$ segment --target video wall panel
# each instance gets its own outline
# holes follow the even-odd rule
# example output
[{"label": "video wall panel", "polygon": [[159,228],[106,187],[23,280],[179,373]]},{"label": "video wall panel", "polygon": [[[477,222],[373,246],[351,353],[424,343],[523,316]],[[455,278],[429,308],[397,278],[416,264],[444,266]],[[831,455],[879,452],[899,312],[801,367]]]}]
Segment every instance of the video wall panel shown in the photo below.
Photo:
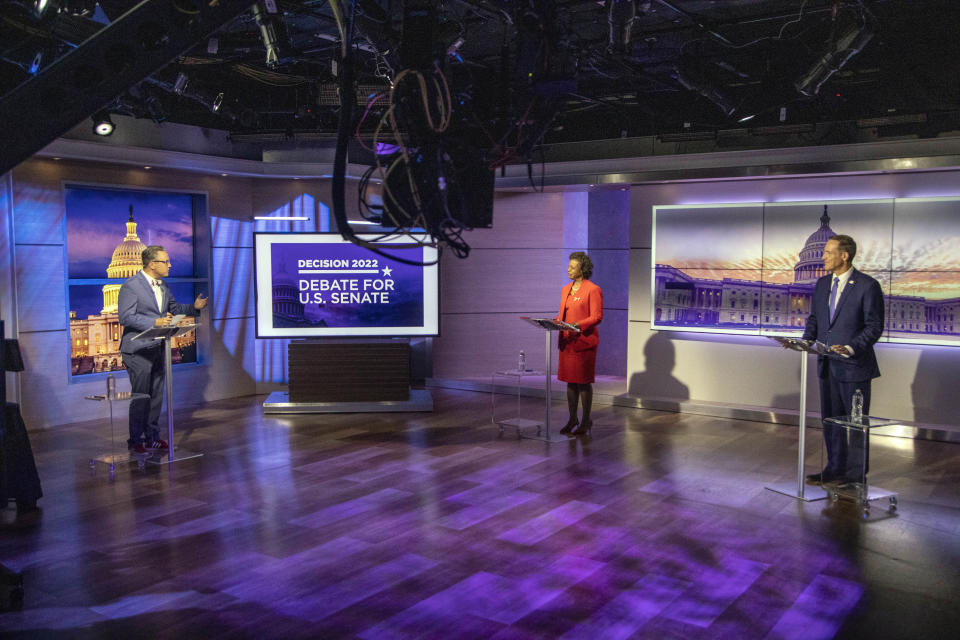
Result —
[{"label": "video wall panel", "polygon": [[653,329],[764,335],[795,335],[801,333],[809,315],[813,291],[818,278],[824,275],[822,253],[827,240],[835,234],[850,234],[859,245],[853,266],[879,280],[885,295],[887,321],[883,341],[960,345],[960,197],[940,198],[888,199],[660,206],[654,208],[654,238],[652,256],[651,320]]},{"label": "video wall panel", "polygon": [[[763,204],[720,204],[707,207],[695,205],[655,208],[654,225],[655,249],[655,262],[682,269],[706,269],[725,270],[758,269],[762,268],[763,228]],[[655,215],[659,210],[670,210],[670,215]]]},{"label": "video wall panel", "polygon": [[[120,288],[125,280],[137,274],[142,268],[140,253],[148,245],[162,245],[171,259],[170,277],[166,281],[175,298],[181,302],[193,301],[198,287],[206,291],[206,279],[201,277],[195,238],[196,214],[205,208],[205,197],[199,194],[119,188],[94,185],[68,184],[63,187],[68,280],[66,290],[70,341],[71,377],[123,370],[119,348],[122,327],[119,323],[117,303]],[[196,332],[192,331],[173,340],[172,348],[174,364],[197,362]]]}]

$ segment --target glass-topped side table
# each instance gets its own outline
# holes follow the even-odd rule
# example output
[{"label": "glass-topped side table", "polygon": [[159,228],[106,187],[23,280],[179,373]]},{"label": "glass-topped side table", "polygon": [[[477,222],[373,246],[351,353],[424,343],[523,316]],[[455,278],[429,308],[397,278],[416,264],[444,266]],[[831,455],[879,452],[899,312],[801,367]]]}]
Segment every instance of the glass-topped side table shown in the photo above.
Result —
[{"label": "glass-topped side table", "polygon": [[[97,401],[104,401],[108,402],[110,429],[110,443],[108,451],[99,453],[90,459],[90,467],[94,471],[98,462],[108,466],[110,478],[114,478],[116,464],[136,461],[140,469],[144,468],[149,453],[138,455],[127,450],[125,437],[118,438],[115,414],[119,408],[114,406],[119,403],[120,407],[127,407],[132,400],[149,398],[148,394],[125,391],[115,391],[111,393],[86,396],[86,400]],[[125,417],[129,415],[129,409],[121,413]]]},{"label": "glass-topped side table", "polygon": [[[540,437],[543,425],[542,421],[533,420],[521,417],[521,380],[525,377],[544,377],[544,371],[528,370],[510,370],[494,372],[491,376],[491,422],[499,426],[499,434],[503,434],[505,428],[509,427],[516,429],[518,439],[523,437],[523,429],[536,429],[536,435]],[[503,406],[504,402],[499,408],[496,400],[497,394],[497,385],[498,379],[510,379],[515,388],[515,402],[512,407]]]},{"label": "glass-topped side table", "polygon": [[831,502],[837,502],[840,498],[855,501],[862,510],[863,519],[870,517],[870,503],[882,499],[887,499],[889,514],[895,514],[898,507],[897,493],[869,485],[867,480],[869,468],[869,443],[870,435],[891,435],[902,425],[901,421],[872,416],[857,418],[850,416],[839,416],[822,419],[825,437],[821,442],[821,469],[825,469],[827,464],[827,453],[825,440],[831,437],[835,447],[846,448],[847,456],[847,466],[845,476],[821,483]]}]

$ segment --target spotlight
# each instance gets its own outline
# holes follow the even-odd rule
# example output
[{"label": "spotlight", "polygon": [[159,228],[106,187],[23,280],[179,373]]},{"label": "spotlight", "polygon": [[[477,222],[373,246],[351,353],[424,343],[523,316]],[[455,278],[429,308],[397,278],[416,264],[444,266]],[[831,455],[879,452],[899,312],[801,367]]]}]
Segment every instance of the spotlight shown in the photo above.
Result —
[{"label": "spotlight", "polygon": [[109,112],[105,111],[101,111],[91,117],[94,123],[93,127],[93,131],[96,135],[103,136],[109,136],[114,132],[115,126],[110,117]]}]

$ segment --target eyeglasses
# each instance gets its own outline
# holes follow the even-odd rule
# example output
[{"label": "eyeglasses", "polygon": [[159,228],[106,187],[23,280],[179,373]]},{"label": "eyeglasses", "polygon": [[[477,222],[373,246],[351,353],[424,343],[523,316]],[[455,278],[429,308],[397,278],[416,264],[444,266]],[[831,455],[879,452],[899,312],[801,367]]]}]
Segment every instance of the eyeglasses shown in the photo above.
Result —
[{"label": "eyeglasses", "polygon": [[169,265],[171,264],[170,260],[153,260],[150,262],[163,263]]}]

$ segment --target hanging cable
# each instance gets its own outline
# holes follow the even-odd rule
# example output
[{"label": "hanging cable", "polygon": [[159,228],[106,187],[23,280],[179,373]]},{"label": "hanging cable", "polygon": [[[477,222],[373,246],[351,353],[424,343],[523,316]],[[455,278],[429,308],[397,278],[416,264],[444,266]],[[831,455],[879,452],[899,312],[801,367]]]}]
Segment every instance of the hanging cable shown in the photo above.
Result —
[{"label": "hanging cable", "polygon": [[[333,215],[342,236],[357,245],[362,246],[383,257],[405,264],[416,266],[428,266],[438,263],[411,260],[387,253],[375,244],[360,238],[355,234],[347,219],[345,204],[345,183],[347,152],[347,145],[350,135],[354,99],[353,56],[352,42],[357,1],[350,3],[350,10],[346,21],[343,41],[339,80],[340,98],[340,108],[332,184],[332,193]],[[393,245],[393,249],[400,249],[422,247],[423,243]],[[337,0],[331,0],[331,5],[338,4]]]}]

